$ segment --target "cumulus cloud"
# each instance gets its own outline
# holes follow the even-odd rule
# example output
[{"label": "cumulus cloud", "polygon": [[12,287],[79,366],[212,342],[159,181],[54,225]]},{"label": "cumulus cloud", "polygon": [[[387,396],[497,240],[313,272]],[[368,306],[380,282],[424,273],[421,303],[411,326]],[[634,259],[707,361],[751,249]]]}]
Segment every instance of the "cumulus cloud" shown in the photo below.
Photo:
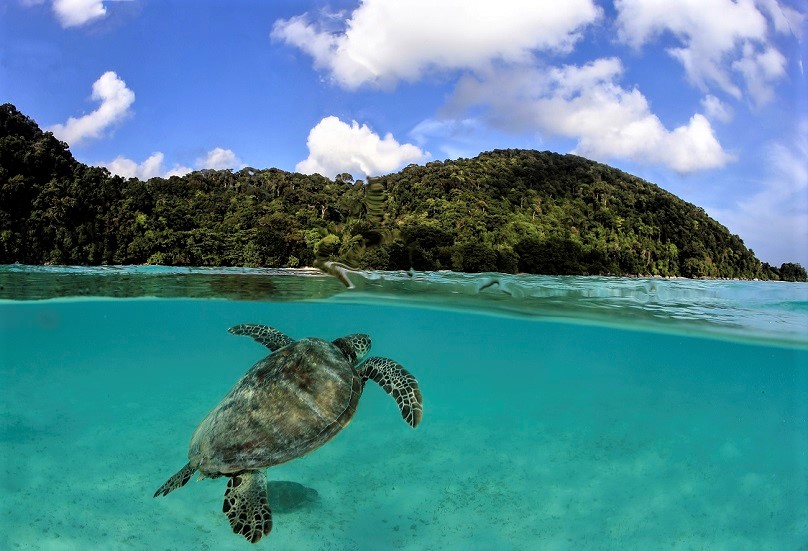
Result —
[{"label": "cumulus cloud", "polygon": [[774,96],[772,84],[785,74],[786,59],[779,51],[772,47],[768,47],[763,50],[758,50],[750,44],[745,44],[743,48],[743,56],[732,63],[732,68],[742,75],[749,93],[756,103],[760,105],[770,102]]},{"label": "cumulus cloud", "polygon": [[730,207],[705,209],[715,218],[722,221],[731,231],[745,237],[746,245],[759,252],[763,251],[762,259],[778,266],[784,262],[798,262],[808,267],[808,250],[805,245],[808,241],[808,144],[808,120],[802,120],[797,126],[797,137],[786,143],[777,143],[769,146],[765,165],[771,167],[770,174],[755,193]]},{"label": "cumulus cloud", "polygon": [[511,131],[533,131],[577,139],[576,153],[594,158],[624,158],[646,163],[658,163],[682,173],[724,166],[731,158],[719,143],[707,118],[701,114],[694,114],[687,123],[669,131],[651,110],[648,101],[638,89],[624,89],[617,82],[623,71],[622,63],[616,58],[604,58],[582,66],[573,65],[543,69],[523,67],[499,70],[482,78],[467,76],[461,80],[450,103],[450,110],[465,112],[474,107],[482,107],[492,125]]},{"label": "cumulus cloud", "polygon": [[[106,9],[102,0],[54,0],[50,3],[53,11],[63,28],[74,27],[80,26],[102,17],[106,15]],[[46,0],[20,0],[23,5],[27,7],[44,4]]]},{"label": "cumulus cloud", "polygon": [[137,178],[143,180],[147,180],[154,177],[169,177],[173,175],[183,176],[193,170],[188,167],[176,165],[170,170],[165,171],[163,164],[165,155],[161,152],[156,152],[140,163],[119,155],[112,161],[102,164],[112,173],[127,178]]},{"label": "cumulus cloud", "polygon": [[[102,163],[111,173],[127,178],[138,178],[142,180],[147,180],[154,177],[170,178],[172,176],[182,176],[195,170],[187,166],[176,164],[170,169],[166,170],[164,166],[165,155],[161,152],[156,152],[140,163],[120,155],[110,162]],[[195,164],[196,169],[222,169],[237,168],[243,165],[242,161],[236,156],[232,150],[217,147],[198,159]]]},{"label": "cumulus cloud", "polygon": [[125,82],[112,71],[107,71],[92,85],[92,99],[101,103],[96,110],[79,118],[70,117],[65,124],[57,124],[48,128],[55,136],[71,145],[76,145],[86,138],[99,138],[106,129],[123,119],[130,114],[130,108],[135,99],[135,93],[127,87]]},{"label": "cumulus cloud", "polygon": [[682,64],[689,79],[704,91],[714,85],[739,100],[745,92],[755,104],[762,105],[772,100],[772,85],[786,74],[786,58],[768,41],[769,16],[775,32],[792,32],[790,22],[801,22],[799,12],[782,6],[775,0],[695,0],[616,0],[618,38],[625,43],[638,48],[666,33],[671,33],[680,46],[668,48],[667,52]]},{"label": "cumulus cloud", "polygon": [[64,28],[84,25],[93,20],[103,17],[106,13],[106,9],[101,0],[53,0],[53,10],[61,24]]},{"label": "cumulus cloud", "polygon": [[331,33],[328,25],[333,23],[334,17],[314,21],[306,14],[286,20],[278,20],[273,27],[272,38],[297,47],[311,55],[317,68],[327,70],[338,84],[346,88],[354,89],[364,84],[391,86],[401,80],[415,81],[429,71],[450,70],[476,70],[486,68],[496,62],[523,62],[530,59],[536,51],[568,51],[580,37],[581,31],[600,17],[601,11],[592,0],[500,0],[494,3],[483,0],[363,0],[344,22],[344,31]]},{"label": "cumulus cloud", "polygon": [[776,32],[784,34],[792,34],[801,40],[803,31],[803,26],[806,20],[806,15],[803,13],[782,3],[778,0],[757,0],[757,4],[764,10],[771,20]]},{"label": "cumulus cloud", "polygon": [[217,147],[207,153],[207,155],[197,160],[197,168],[222,169],[230,169],[239,167],[244,163],[236,156],[232,150]]},{"label": "cumulus cloud", "polygon": [[181,177],[193,171],[193,169],[189,167],[183,165],[175,164],[173,168],[165,172],[162,177],[169,178],[173,176],[177,176]]},{"label": "cumulus cloud", "polygon": [[715,120],[725,123],[730,122],[733,118],[734,114],[732,108],[727,105],[716,97],[709,94],[702,99],[701,104],[708,119]]},{"label": "cumulus cloud", "polygon": [[317,173],[330,177],[345,172],[353,174],[361,173],[367,176],[372,176],[391,172],[408,163],[423,160],[427,155],[418,147],[412,144],[400,144],[389,132],[383,139],[364,124],[360,126],[355,120],[349,125],[332,115],[323,119],[310,131],[307,141],[309,157],[297,164],[296,171],[307,174]]},{"label": "cumulus cloud", "polygon": [[119,155],[112,161],[103,165],[107,167],[111,173],[127,178],[139,178],[145,180],[160,175],[164,156],[161,152],[153,154],[143,162],[139,164],[132,160]]},{"label": "cumulus cloud", "polygon": [[[496,140],[491,131],[478,119],[471,117],[460,119],[452,119],[428,118],[418,123],[409,133],[415,143],[422,147],[429,142],[436,142],[439,150],[447,158],[473,157],[482,150],[491,149],[492,140]],[[497,143],[497,147],[502,145]]]}]

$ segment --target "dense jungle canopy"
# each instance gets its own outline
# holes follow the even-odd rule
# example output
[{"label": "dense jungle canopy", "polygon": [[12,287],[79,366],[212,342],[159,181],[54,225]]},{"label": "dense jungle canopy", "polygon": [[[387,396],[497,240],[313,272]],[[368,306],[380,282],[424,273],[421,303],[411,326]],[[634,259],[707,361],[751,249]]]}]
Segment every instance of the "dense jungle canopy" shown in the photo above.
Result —
[{"label": "dense jungle canopy", "polygon": [[546,274],[597,274],[778,279],[805,279],[805,269],[792,263],[776,268],[760,262],[744,243],[701,209],[635,176],[577,156],[527,150],[496,150],[472,158],[407,166],[400,172],[362,182],[345,173],[333,179],[272,169],[200,170],[181,177],[128,180],[75,160],[66,145],[9,104],[0,106],[0,263],[55,264],[143,264],[294,267],[314,264],[315,260],[339,259],[359,268],[515,272]]}]

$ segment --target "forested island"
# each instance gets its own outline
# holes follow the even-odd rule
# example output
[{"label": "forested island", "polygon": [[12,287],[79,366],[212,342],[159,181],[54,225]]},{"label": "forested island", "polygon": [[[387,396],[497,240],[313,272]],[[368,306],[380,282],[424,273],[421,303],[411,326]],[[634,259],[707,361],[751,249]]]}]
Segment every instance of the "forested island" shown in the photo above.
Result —
[{"label": "forested island", "polygon": [[759,261],[743,242],[699,208],[654,185],[622,171],[577,156],[527,150],[496,150],[472,158],[407,166],[400,172],[362,182],[345,173],[332,179],[273,169],[199,170],[182,177],[140,179],[112,176],[107,169],[76,162],[66,145],[9,104],[0,105],[0,263],[96,265],[113,264],[298,267],[314,264],[316,260],[340,260],[358,268],[514,272],[545,274],[599,274],[806,280],[806,271],[798,264],[787,263],[778,268]]}]

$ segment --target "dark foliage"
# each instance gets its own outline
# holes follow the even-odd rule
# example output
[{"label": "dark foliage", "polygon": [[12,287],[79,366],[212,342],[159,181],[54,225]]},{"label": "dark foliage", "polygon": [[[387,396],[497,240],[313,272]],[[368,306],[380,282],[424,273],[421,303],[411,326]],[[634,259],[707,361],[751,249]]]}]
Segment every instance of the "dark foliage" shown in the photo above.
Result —
[{"label": "dark foliage", "polygon": [[783,263],[779,269],[779,275],[781,280],[785,281],[800,282],[804,282],[808,281],[808,274],[803,266],[797,263]]},{"label": "dark foliage", "polygon": [[334,180],[273,169],[201,170],[182,177],[125,180],[97,167],[89,167],[75,161],[66,146],[8,104],[0,106],[0,263],[61,264],[133,264],[290,266],[310,265],[317,259],[340,259],[361,268],[523,272],[551,274],[642,274],[666,276],[805,279],[805,270],[797,264],[785,264],[779,269],[761,263],[742,241],[698,208],[649,183],[608,166],[571,155],[523,150],[497,150],[472,158],[410,166],[399,172],[364,183],[342,173]]}]

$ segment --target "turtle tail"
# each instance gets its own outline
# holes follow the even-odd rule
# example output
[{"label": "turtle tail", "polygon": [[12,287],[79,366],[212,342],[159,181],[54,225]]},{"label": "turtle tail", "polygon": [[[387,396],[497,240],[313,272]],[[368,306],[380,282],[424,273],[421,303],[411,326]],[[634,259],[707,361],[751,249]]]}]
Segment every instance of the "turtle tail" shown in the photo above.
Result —
[{"label": "turtle tail", "polygon": [[166,481],[155,493],[153,497],[164,496],[177,489],[185,485],[190,479],[196,470],[196,468],[191,466],[190,461],[181,469]]}]

